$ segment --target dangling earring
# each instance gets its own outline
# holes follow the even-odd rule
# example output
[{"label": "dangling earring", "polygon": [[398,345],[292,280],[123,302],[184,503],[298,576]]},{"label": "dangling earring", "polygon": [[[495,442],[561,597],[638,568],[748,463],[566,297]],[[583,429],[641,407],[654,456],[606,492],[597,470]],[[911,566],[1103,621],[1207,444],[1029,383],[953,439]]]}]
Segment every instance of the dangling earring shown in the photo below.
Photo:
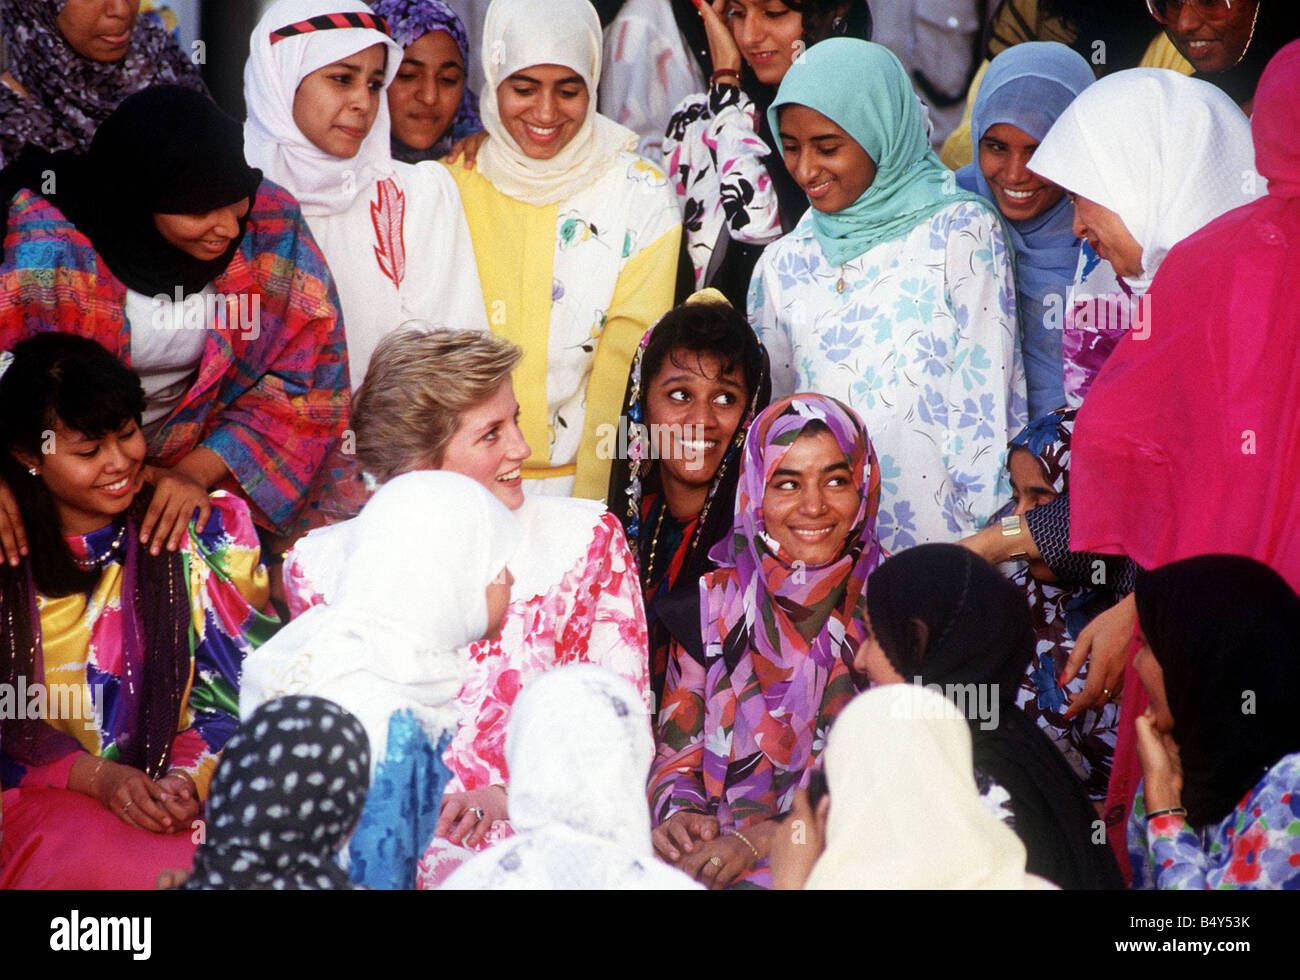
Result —
[{"label": "dangling earring", "polygon": [[832,32],[837,35],[845,35],[847,28],[847,22],[845,17],[841,16],[834,19],[831,26]]}]

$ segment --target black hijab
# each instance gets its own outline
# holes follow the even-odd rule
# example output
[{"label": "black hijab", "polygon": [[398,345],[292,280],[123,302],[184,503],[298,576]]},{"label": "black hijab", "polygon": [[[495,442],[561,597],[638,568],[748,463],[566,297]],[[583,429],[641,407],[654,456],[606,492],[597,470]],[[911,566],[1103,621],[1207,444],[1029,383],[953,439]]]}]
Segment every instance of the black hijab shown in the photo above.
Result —
[{"label": "black hijab", "polygon": [[1278,572],[1251,558],[1227,555],[1204,555],[1169,564],[1138,577],[1135,599],[1142,631],[1163,672],[1167,701],[1175,723],[1171,735],[1179,747],[1183,776],[1183,802],[1193,827],[1216,824],[1229,814],[1267,771],[1282,757],[1300,750],[1300,599]]},{"label": "black hijab", "polygon": [[114,275],[132,290],[150,296],[165,294],[172,298],[177,285],[187,294],[198,292],[226,269],[242,241],[248,218],[240,222],[240,231],[224,254],[213,260],[198,260],[166,241],[154,225],[153,214],[199,214],[248,199],[251,205],[262,179],[261,171],[248,166],[244,158],[242,127],[203,94],[178,86],[156,86],[127,97],[99,127],[86,154],[69,152],[49,153],[29,146],[12,165],[0,173],[1,243],[12,197],[25,187],[47,198],[88,238]]},{"label": "black hijab", "polygon": [[353,715],[331,701],[309,696],[287,696],[262,704],[239,728],[225,746],[211,785],[206,839],[195,854],[193,874],[182,887],[187,890],[267,889],[284,890],[347,889],[356,887],[335,859],[359,820],[367,797],[370,778],[369,743],[364,727]]},{"label": "black hijab", "polygon": [[866,590],[871,629],[892,665],[910,683],[941,685],[952,698],[951,685],[973,685],[968,692],[994,686],[998,707],[997,725],[986,730],[987,719],[970,718],[975,769],[1000,784],[1010,795],[1017,833],[1027,847],[1027,869],[1066,889],[1124,888],[1109,844],[1092,842],[1097,814],[1067,761],[1033,722],[1016,706],[1016,697],[1034,652],[1035,638],[1025,596],[992,565],[957,544],[928,544],[908,549],[884,562],[870,576]]}]

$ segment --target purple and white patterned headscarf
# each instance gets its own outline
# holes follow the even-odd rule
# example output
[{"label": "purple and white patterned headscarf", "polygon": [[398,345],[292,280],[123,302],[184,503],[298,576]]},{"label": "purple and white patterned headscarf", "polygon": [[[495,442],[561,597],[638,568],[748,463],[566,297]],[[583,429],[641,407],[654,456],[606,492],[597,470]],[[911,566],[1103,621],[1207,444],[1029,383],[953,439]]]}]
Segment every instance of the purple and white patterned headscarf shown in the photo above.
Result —
[{"label": "purple and white patterned headscarf", "polygon": [[79,55],[64,38],[56,20],[69,0],[0,0],[0,26],[9,58],[8,71],[27,93],[27,98],[0,84],[0,162],[12,162],[28,142],[48,151],[87,150],[96,129],[127,96],[152,85],[177,84],[208,94],[196,67],[164,28],[152,19],[137,19],[126,55],[118,62],[101,63]]},{"label": "purple and white patterned headscarf", "polygon": [[[469,39],[463,23],[451,8],[438,0],[372,0],[370,6],[375,13],[386,19],[391,37],[404,49],[428,33],[444,30],[455,42],[468,70],[469,63]],[[484,128],[479,115],[477,95],[467,83],[456,115],[446,132],[428,150],[415,150],[400,141],[394,133],[391,138],[392,154],[395,159],[410,163],[439,159],[445,156],[455,142]]]}]

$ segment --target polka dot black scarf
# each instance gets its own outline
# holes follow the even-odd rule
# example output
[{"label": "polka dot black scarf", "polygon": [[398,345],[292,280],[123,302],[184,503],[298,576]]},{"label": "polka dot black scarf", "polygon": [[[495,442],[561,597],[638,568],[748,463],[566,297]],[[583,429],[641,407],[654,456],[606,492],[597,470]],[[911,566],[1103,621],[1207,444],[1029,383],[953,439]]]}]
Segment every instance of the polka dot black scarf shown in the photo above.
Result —
[{"label": "polka dot black scarf", "polygon": [[364,729],[355,717],[334,703],[316,697],[294,696],[276,699],[259,707],[228,742],[213,780],[208,812],[207,837],[196,853],[193,874],[183,887],[192,890],[256,889],[343,889],[355,887],[335,857],[358,821],[365,802],[369,778],[369,744]]}]

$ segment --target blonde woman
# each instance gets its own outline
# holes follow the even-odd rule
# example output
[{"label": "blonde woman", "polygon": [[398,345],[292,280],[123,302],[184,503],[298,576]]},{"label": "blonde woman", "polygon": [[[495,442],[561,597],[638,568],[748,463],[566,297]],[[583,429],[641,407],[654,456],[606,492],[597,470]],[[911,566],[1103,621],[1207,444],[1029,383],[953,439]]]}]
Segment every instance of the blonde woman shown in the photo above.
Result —
[{"label": "blonde woman", "polygon": [[[522,353],[502,339],[474,331],[402,330],[381,340],[352,405],[358,456],[369,474],[382,483],[408,471],[436,469],[458,472],[484,485],[519,518],[523,535],[511,567],[516,580],[500,636],[468,645],[469,674],[457,698],[463,721],[443,759],[452,772],[435,838],[421,865],[420,886],[433,888],[475,851],[509,836],[505,734],[514,699],[531,680],[562,663],[595,662],[631,682],[650,707],[645,614],[636,568],[617,518],[597,502],[524,494],[520,468],[531,452],[517,421],[520,410],[510,378]],[[310,533],[287,555],[285,566],[286,591],[293,615],[332,597],[342,576],[356,522],[350,521]]]}]

